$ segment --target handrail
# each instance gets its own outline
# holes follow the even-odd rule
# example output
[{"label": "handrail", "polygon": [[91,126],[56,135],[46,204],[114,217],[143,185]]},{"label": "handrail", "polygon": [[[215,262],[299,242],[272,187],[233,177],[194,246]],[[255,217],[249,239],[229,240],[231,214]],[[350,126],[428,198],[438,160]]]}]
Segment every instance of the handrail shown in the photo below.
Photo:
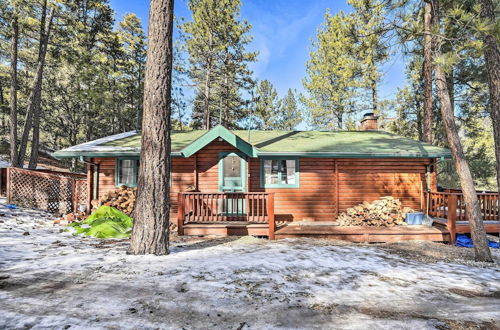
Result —
[{"label": "handrail", "polygon": [[274,217],[274,193],[258,192],[182,192],[178,194],[178,231],[179,235],[184,235],[184,226],[186,222],[207,223],[224,223],[238,221],[243,221],[251,223],[269,223],[269,238],[274,239],[275,222]]},{"label": "handrail", "polygon": [[[447,229],[449,230],[451,237],[451,243],[454,244],[456,233],[456,221],[468,221],[466,214],[466,208],[463,193],[449,192],[424,192],[428,207],[426,211],[427,214],[434,217],[447,219]],[[477,193],[483,220],[500,220],[500,206],[498,193]]]}]

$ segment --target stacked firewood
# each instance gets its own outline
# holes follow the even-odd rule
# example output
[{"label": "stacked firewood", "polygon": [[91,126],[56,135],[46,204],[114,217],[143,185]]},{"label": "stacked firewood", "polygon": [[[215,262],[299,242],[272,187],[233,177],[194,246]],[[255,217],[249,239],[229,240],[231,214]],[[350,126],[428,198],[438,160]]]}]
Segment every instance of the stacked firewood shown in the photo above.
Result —
[{"label": "stacked firewood", "polygon": [[340,226],[363,226],[390,227],[398,225],[405,225],[405,218],[407,213],[415,212],[411,208],[403,207],[400,201],[390,196],[386,196],[370,203],[365,201],[363,203],[348,209],[338,217],[337,222]]},{"label": "stacked firewood", "polygon": [[130,216],[134,209],[136,198],[136,194],[137,188],[131,188],[126,186],[122,186],[117,189],[106,193],[100,198],[96,200],[92,201],[92,205],[94,209],[95,209],[103,205],[107,205],[115,208]]}]

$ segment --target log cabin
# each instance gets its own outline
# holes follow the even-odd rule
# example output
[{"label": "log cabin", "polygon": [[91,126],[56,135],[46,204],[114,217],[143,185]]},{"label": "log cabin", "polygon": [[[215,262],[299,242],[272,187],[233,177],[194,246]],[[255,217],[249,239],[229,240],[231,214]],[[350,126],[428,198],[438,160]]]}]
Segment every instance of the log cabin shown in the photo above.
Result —
[{"label": "log cabin", "polygon": [[[403,205],[418,211],[424,210],[426,191],[437,191],[436,162],[450,157],[450,150],[386,132],[378,128],[377,117],[370,114],[364,116],[359,131],[277,131],[229,130],[220,125],[208,130],[171,131],[171,169],[170,186],[171,222],[176,223],[180,235],[245,235],[294,237],[293,233],[298,227],[286,227],[294,223],[307,223],[317,225],[308,227],[313,236],[321,237],[322,225],[331,224],[342,211],[365,201],[372,201],[388,195],[400,200]],[[58,158],[78,158],[87,165],[88,191],[88,206],[90,210],[91,201],[121,185],[136,186],[140,161],[140,132],[132,131],[103,138],[64,149],[53,154]],[[436,234],[437,240],[446,240],[441,230]],[[366,227],[360,234],[359,240],[366,239]],[[338,235],[352,236],[352,229]],[[329,238],[340,238],[333,234],[329,233]]]}]

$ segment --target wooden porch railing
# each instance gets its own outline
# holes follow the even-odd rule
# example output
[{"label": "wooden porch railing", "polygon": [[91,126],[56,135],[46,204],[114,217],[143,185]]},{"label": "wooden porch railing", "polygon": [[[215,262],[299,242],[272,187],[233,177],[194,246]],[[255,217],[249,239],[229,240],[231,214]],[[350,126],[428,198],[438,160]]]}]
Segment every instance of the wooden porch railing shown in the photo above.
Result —
[{"label": "wooden porch railing", "polygon": [[[425,192],[426,202],[426,212],[433,217],[447,219],[447,229],[449,230],[451,237],[451,243],[454,243],[456,235],[456,221],[468,221],[466,214],[465,204],[463,194],[460,192]],[[483,220],[495,220],[500,221],[499,215],[500,215],[499,195],[495,192],[490,192],[486,193],[477,193],[482,214]]]},{"label": "wooden porch railing", "polygon": [[245,192],[225,193],[213,193],[187,192],[178,194],[178,229],[179,235],[184,235],[184,224],[192,222],[197,223],[219,223],[239,221],[243,221],[251,223],[269,223],[269,239],[274,239],[275,226],[274,213],[274,193]]}]

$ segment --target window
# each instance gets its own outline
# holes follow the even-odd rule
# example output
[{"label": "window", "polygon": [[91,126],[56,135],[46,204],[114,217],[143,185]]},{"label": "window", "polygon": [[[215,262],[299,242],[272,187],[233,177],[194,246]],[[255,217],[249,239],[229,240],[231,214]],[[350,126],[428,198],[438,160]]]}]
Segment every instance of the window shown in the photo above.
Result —
[{"label": "window", "polygon": [[137,158],[117,158],[116,163],[116,177],[115,181],[117,186],[125,185],[131,187],[137,186],[138,176],[138,170],[140,162]]},{"label": "window", "polygon": [[261,160],[261,187],[299,187],[299,170],[298,166],[299,162],[298,159],[282,158],[266,158]]},{"label": "window", "polygon": [[232,153],[222,152],[218,154],[220,158],[219,163],[219,191],[244,191],[245,189],[246,173],[245,168],[245,161],[242,155],[238,153]]}]

